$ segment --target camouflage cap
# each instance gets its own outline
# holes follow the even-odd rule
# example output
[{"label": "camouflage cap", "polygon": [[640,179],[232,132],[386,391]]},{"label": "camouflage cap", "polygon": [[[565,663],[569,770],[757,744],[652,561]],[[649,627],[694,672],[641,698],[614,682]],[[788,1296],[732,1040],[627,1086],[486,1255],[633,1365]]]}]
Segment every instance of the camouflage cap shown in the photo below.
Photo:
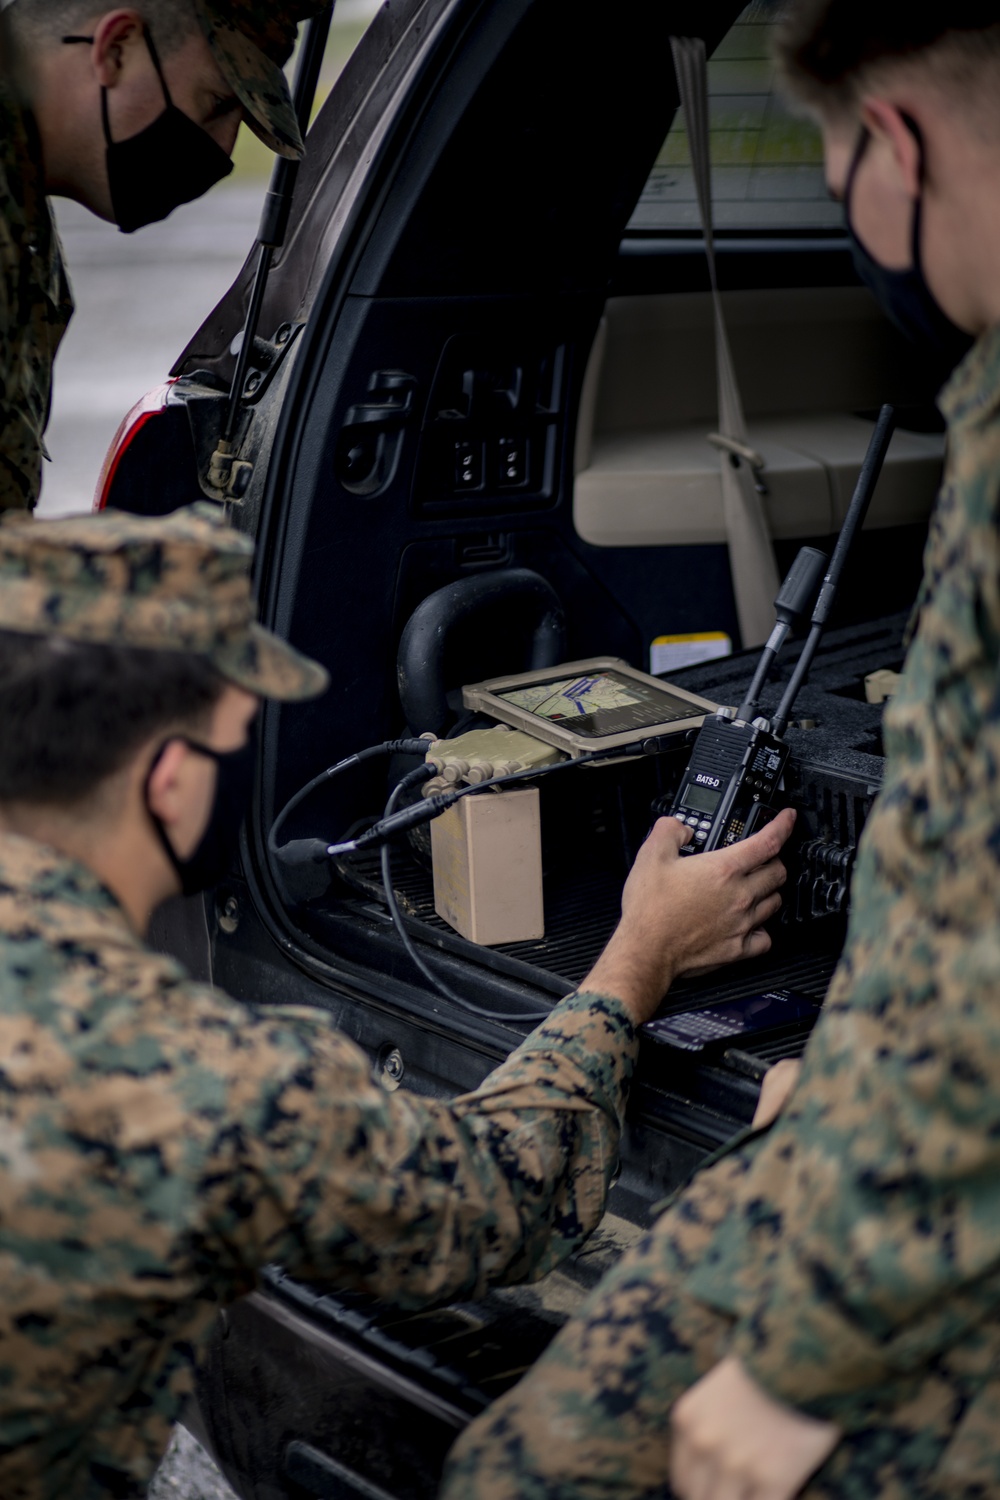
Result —
[{"label": "camouflage cap", "polygon": [[216,61],[245,108],[248,125],[272,150],[286,157],[301,158],[305,148],[283,67],[292,53],[299,23],[322,12],[331,0],[194,0],[195,7]]},{"label": "camouflage cap", "polygon": [[329,681],[326,670],[256,623],[250,580],[253,543],[230,527],[217,507],[203,501],[166,517],[144,518],[110,510],[97,515],[48,521],[15,511],[0,521],[0,629],[131,648],[183,651],[206,657],[227,680],[259,696],[287,701],[311,699],[324,691]]}]

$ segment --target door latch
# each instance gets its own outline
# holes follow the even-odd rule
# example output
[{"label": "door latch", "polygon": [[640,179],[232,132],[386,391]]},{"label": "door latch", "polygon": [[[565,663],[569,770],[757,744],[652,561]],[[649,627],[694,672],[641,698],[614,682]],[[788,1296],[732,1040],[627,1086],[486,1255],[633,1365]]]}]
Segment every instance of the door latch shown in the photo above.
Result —
[{"label": "door latch", "polygon": [[353,495],[369,497],[382,493],[391,483],[398,468],[407,423],[413,411],[417,386],[416,378],[402,371],[376,371],[370,378],[368,388],[370,400],[349,408],[338,439],[335,463],[336,478],[343,488]]}]

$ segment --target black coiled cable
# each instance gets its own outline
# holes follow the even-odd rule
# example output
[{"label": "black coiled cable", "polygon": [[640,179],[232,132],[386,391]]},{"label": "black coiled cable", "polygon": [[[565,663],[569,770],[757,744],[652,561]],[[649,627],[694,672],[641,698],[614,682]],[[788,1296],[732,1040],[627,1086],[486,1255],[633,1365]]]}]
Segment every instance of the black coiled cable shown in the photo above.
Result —
[{"label": "black coiled cable", "polygon": [[[519,1013],[493,1011],[477,1005],[456,993],[433,970],[420,955],[406,927],[393,887],[391,869],[391,846],[388,840],[382,844],[380,853],[381,871],[387,906],[395,928],[411,961],[428,982],[449,1002],[466,1011],[486,1019],[505,1021],[540,1021],[548,1018],[550,1011]],[[408,773],[393,790],[386,806],[384,818],[391,817],[404,794],[436,774],[435,768],[425,764]]]}]

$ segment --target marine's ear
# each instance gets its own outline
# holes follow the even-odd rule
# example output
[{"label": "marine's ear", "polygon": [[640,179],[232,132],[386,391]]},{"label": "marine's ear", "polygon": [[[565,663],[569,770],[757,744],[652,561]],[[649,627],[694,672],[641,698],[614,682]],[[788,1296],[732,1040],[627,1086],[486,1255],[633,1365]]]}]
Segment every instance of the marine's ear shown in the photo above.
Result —
[{"label": "marine's ear", "polygon": [[167,828],[183,820],[187,811],[188,788],[187,763],[192,754],[182,738],[173,738],[144,753],[143,781],[147,808]]},{"label": "marine's ear", "polygon": [[140,49],[145,52],[143,41],[144,23],[139,11],[131,8],[121,8],[105,13],[92,29],[91,64],[100,87],[113,88],[120,84],[131,56],[138,58]]},{"label": "marine's ear", "polygon": [[888,146],[902,189],[909,197],[916,199],[920,193],[924,167],[922,142],[919,134],[914,131],[912,118],[897,105],[884,98],[869,96],[861,100],[860,119],[875,141],[881,141]]}]

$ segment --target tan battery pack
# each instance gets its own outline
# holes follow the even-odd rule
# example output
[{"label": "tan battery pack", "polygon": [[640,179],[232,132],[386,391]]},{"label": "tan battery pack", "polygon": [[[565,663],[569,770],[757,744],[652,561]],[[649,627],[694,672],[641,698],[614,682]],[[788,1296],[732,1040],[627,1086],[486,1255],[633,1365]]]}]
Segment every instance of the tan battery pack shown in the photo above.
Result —
[{"label": "tan battery pack", "polygon": [[889,669],[880,669],[866,675],[864,680],[866,701],[871,704],[877,704],[885,702],[893,696],[897,690],[901,674]]},{"label": "tan battery pack", "polygon": [[485,946],[541,939],[544,935],[539,794],[537,787],[464,797],[431,824],[435,911],[465,938]]}]

